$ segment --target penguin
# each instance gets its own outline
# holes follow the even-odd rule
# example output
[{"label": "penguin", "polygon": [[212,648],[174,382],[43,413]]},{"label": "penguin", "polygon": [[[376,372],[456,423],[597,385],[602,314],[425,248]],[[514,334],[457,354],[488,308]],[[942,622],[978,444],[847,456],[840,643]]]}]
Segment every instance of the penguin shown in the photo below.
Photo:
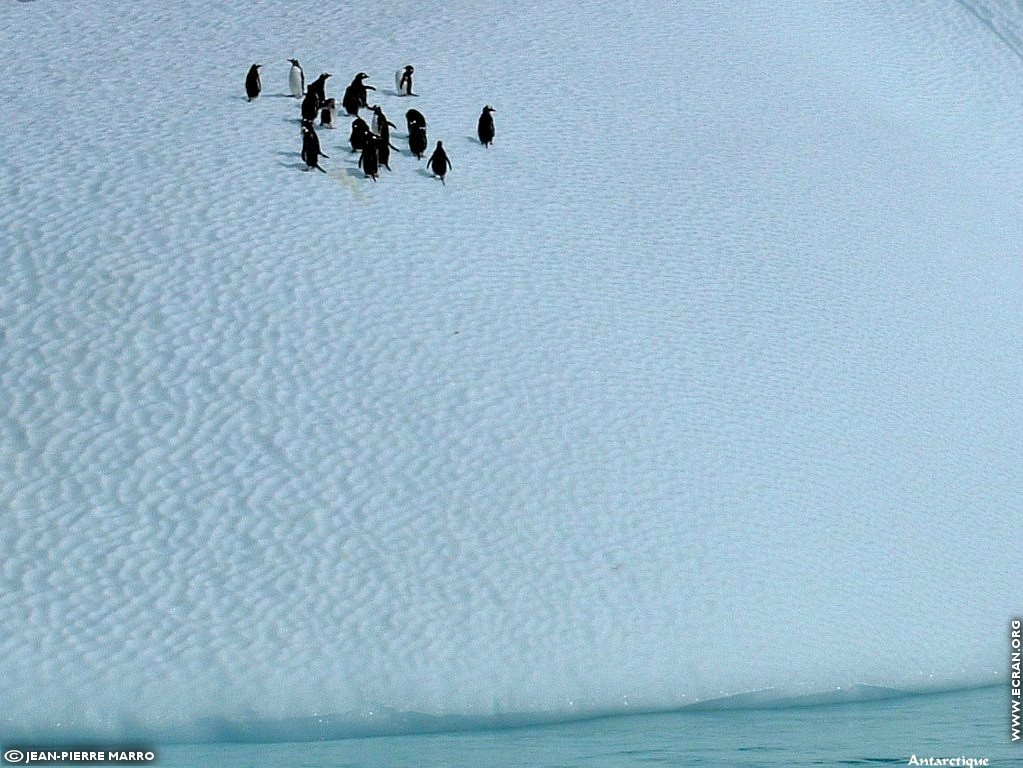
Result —
[{"label": "penguin", "polygon": [[325,101],[320,110],[320,126],[332,129],[334,128],[334,119],[337,109],[336,99],[330,98]]},{"label": "penguin", "polygon": [[375,139],[377,152],[378,164],[386,167],[388,171],[392,170],[389,166],[389,157],[391,149],[398,150],[398,148],[390,144],[389,140],[386,136],[378,135]]},{"label": "penguin", "polygon": [[418,159],[422,159],[428,145],[427,132],[425,123],[413,123],[410,128],[408,140],[410,152]]},{"label": "penguin", "polygon": [[450,161],[445,152],[441,141],[438,141],[434,152],[428,160],[428,165],[435,176],[439,176],[443,185],[445,175],[448,169],[452,167]]},{"label": "penguin", "polygon": [[302,98],[305,93],[305,84],[304,73],[298,60],[293,58],[288,60],[292,64],[289,74],[289,85],[291,93],[294,98]]},{"label": "penguin", "polygon": [[350,116],[358,116],[360,105],[359,97],[357,89],[350,84],[346,89],[342,101],[342,105],[346,113]]},{"label": "penguin", "polygon": [[397,71],[395,76],[396,90],[400,96],[417,96],[412,91],[412,75],[415,68],[411,65],[407,65],[402,69]]},{"label": "penguin", "polygon": [[406,112],[406,120],[409,133],[412,131],[413,125],[418,124],[422,125],[425,129],[426,123],[426,118],[417,110],[411,109]]},{"label": "penguin", "polygon": [[358,99],[358,103],[361,108],[368,108],[367,99],[367,90],[376,90],[375,87],[368,85],[364,82],[370,75],[360,71],[355,77],[348,88],[352,88],[354,97]]},{"label": "penguin", "polygon": [[493,119],[491,113],[495,111],[491,106],[487,105],[483,109],[478,122],[477,131],[480,142],[487,148],[493,141],[495,133],[495,129]]},{"label": "penguin", "polygon": [[350,142],[353,152],[363,150],[369,139],[372,134],[368,125],[362,118],[357,117],[352,123],[352,129],[350,137]]},{"label": "penguin", "polygon": [[309,84],[307,89],[307,93],[315,93],[318,99],[318,106],[323,104],[326,100],[325,91],[325,85],[326,79],[332,76],[330,73],[322,73],[316,80]]},{"label": "penguin", "polygon": [[389,127],[397,127],[387,119],[382,109],[379,105],[375,105],[371,108],[374,114],[373,121],[373,129],[374,133],[384,136],[389,136]]},{"label": "penguin", "polygon": [[318,157],[330,157],[321,152],[319,140],[315,130],[311,124],[303,124],[302,131],[302,136],[303,142],[301,156],[306,165],[306,171],[312,168],[315,168],[326,174],[325,170],[318,163]]},{"label": "penguin", "polygon": [[249,101],[251,101],[259,96],[261,91],[261,82],[259,70],[262,64],[253,64],[248,71],[245,83],[246,92]]},{"label": "penguin", "polygon": [[379,138],[372,134],[368,134],[359,159],[358,164],[363,170],[367,177],[372,177],[375,183],[379,173],[378,145],[377,140]]},{"label": "penguin", "polygon": [[303,120],[314,121],[318,114],[320,109],[320,101],[317,93],[310,86],[307,91],[301,105],[301,115]]}]

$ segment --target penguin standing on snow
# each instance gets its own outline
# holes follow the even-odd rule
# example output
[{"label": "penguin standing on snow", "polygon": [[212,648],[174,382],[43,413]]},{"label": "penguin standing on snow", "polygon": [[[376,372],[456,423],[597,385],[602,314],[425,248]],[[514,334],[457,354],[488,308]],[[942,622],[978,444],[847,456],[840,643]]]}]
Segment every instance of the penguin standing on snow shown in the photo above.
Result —
[{"label": "penguin standing on snow", "polygon": [[408,96],[417,96],[412,91],[412,77],[414,70],[413,65],[407,65],[396,73],[396,88],[399,95]]},{"label": "penguin standing on snow", "polygon": [[496,111],[488,105],[483,108],[483,110],[478,122],[477,131],[480,142],[487,148],[493,142],[495,131],[494,122],[491,113]]},{"label": "penguin standing on snow", "polygon": [[452,167],[450,161],[445,152],[441,141],[438,141],[434,152],[428,160],[428,165],[435,176],[439,176],[443,185],[445,175],[448,169]]},{"label": "penguin standing on snow", "polygon": [[391,145],[388,136],[380,135],[375,138],[377,152],[378,164],[387,168],[388,172],[392,170],[389,166],[389,157],[391,149],[397,150],[398,148]]},{"label": "penguin standing on snow", "polygon": [[379,173],[379,165],[377,137],[372,134],[368,134],[365,141],[358,163],[366,175],[376,181]]},{"label": "penguin standing on snow", "polygon": [[314,93],[318,100],[318,107],[322,105],[326,100],[325,91],[325,85],[326,79],[332,76],[330,73],[322,73],[316,80],[310,83],[307,89],[307,93]]},{"label": "penguin standing on snow", "polygon": [[425,117],[417,110],[411,109],[406,112],[406,120],[409,133],[412,131],[413,125],[418,124],[422,125],[425,129],[427,123]]},{"label": "penguin standing on snow", "polygon": [[356,117],[352,124],[352,130],[350,136],[350,143],[352,148],[352,152],[363,150],[368,142],[372,134],[368,125],[362,118]]},{"label": "penguin standing on snow", "polygon": [[317,134],[311,123],[303,123],[302,130],[302,136],[303,142],[301,156],[306,165],[306,171],[312,168],[315,168],[326,174],[325,170],[318,163],[318,157],[330,157],[322,153]]},{"label": "penguin standing on snow", "polygon": [[410,127],[408,140],[409,148],[412,154],[418,159],[422,159],[428,145],[427,131],[425,123],[415,123]]},{"label": "penguin standing on snow", "polygon": [[294,98],[302,98],[305,93],[305,86],[304,73],[297,59],[288,59],[292,66],[289,75],[289,86],[291,94]]},{"label": "penguin standing on snow", "polygon": [[367,90],[376,90],[375,87],[366,84],[365,80],[370,76],[362,71],[356,75],[351,84],[350,87],[354,89],[353,92],[358,99],[359,106],[363,108],[368,108],[367,95]]},{"label": "penguin standing on snow", "polygon": [[390,136],[389,132],[391,127],[397,127],[388,120],[379,105],[374,108],[374,132],[378,137],[378,151],[379,163],[390,171],[389,162],[389,156],[391,148],[398,151],[398,148],[390,144]]},{"label": "penguin standing on snow", "polygon": [[325,101],[320,110],[320,126],[332,129],[334,128],[334,120],[337,110],[336,100],[333,97]]},{"label": "penguin standing on snow", "polygon": [[359,98],[358,91],[353,85],[349,85],[345,91],[342,100],[342,106],[348,116],[357,116],[361,105]]},{"label": "penguin standing on snow", "polygon": [[304,121],[314,121],[320,109],[320,101],[318,95],[310,87],[307,91],[301,105],[301,116]]},{"label": "penguin standing on snow", "polygon": [[249,101],[251,101],[259,96],[261,92],[261,80],[259,70],[262,64],[253,64],[248,71],[245,83],[246,92]]},{"label": "penguin standing on snow", "polygon": [[387,119],[382,109],[379,105],[375,105],[371,108],[374,114],[373,121],[373,132],[379,135],[389,135],[389,128],[397,127]]}]

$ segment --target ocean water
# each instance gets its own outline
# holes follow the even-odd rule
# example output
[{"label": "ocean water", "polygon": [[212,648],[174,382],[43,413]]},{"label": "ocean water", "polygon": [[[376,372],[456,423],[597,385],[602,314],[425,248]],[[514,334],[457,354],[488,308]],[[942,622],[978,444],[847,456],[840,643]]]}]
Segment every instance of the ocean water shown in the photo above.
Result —
[{"label": "ocean water", "polygon": [[356,768],[478,768],[485,765],[491,768],[619,768],[623,766],[723,766],[774,767],[889,764],[894,765],[926,764],[930,758],[986,760],[991,767],[1023,764],[1023,745],[1009,743],[1007,688],[996,687],[837,705],[750,710],[692,711],[612,717],[542,726],[300,743],[256,744],[209,744],[168,746],[159,750],[161,768],[269,766]]}]

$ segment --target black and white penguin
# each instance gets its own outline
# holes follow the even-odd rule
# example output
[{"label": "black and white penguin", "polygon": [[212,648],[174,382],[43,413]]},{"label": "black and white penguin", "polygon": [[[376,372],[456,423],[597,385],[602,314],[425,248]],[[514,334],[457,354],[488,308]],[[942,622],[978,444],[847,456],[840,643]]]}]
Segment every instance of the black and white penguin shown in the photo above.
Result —
[{"label": "black and white penguin", "polygon": [[494,122],[491,113],[495,111],[491,106],[487,105],[483,109],[478,122],[477,131],[480,142],[487,148],[493,142],[495,131]]},{"label": "black and white penguin", "polygon": [[292,64],[289,74],[289,86],[291,94],[295,98],[302,98],[305,93],[305,86],[304,73],[298,60],[293,58],[288,60]]},{"label": "black and white penguin", "polygon": [[363,170],[367,177],[371,177],[375,182],[379,173],[379,165],[377,137],[372,134],[369,134],[362,149],[358,164]]},{"label": "black and white penguin", "polygon": [[251,101],[259,96],[261,92],[261,80],[259,70],[262,64],[253,64],[250,68],[246,77],[245,86],[248,100]]},{"label": "black and white penguin", "polygon": [[408,131],[411,133],[414,124],[418,124],[424,127],[427,125],[425,117],[418,110],[410,109],[405,113]]},{"label": "black and white penguin", "polygon": [[418,159],[422,159],[428,145],[427,131],[425,123],[413,123],[410,128],[408,140],[410,152]]},{"label": "black and white penguin", "polygon": [[386,167],[388,171],[391,171],[389,164],[389,158],[391,149],[398,150],[398,148],[390,144],[389,140],[386,136],[378,135],[375,140],[377,147],[378,164]]},{"label": "black and white penguin", "polygon": [[414,70],[413,65],[407,65],[402,69],[397,71],[395,77],[396,89],[399,95],[406,96],[413,96],[417,95],[412,92],[412,77]]},{"label": "black and white penguin", "polygon": [[320,109],[320,100],[317,93],[310,87],[307,91],[301,105],[301,116],[303,120],[312,121],[316,119]]},{"label": "black and white penguin", "polygon": [[358,99],[359,107],[368,109],[367,96],[367,90],[376,90],[375,87],[366,84],[365,80],[370,76],[363,72],[359,72],[355,77],[349,87],[354,89],[353,93]]},{"label": "black and white penguin", "polygon": [[342,100],[342,106],[348,116],[357,116],[361,105],[359,99],[358,91],[354,86],[350,85],[345,90]]},{"label": "black and white penguin", "polygon": [[397,127],[387,119],[382,109],[379,105],[374,105],[371,109],[373,113],[373,132],[382,136],[389,136],[389,128]]},{"label": "black and white penguin", "polygon": [[309,84],[307,89],[307,93],[315,93],[318,99],[318,106],[323,104],[326,100],[325,91],[325,85],[326,79],[332,76],[330,73],[322,73],[316,80]]},{"label": "black and white penguin", "polygon": [[428,160],[428,164],[434,175],[440,177],[443,185],[445,175],[448,169],[452,167],[450,161],[445,152],[441,141],[438,141],[434,152]]},{"label": "black and white penguin", "polygon": [[342,107],[349,116],[357,116],[360,108],[359,96],[357,91],[353,86],[349,85],[345,91],[342,100]]},{"label": "black and white penguin", "polygon": [[325,101],[320,110],[320,126],[332,129],[334,128],[334,120],[337,110],[336,100],[333,97]]},{"label": "black and white penguin", "polygon": [[350,143],[352,148],[352,152],[361,151],[366,145],[369,139],[372,134],[368,125],[362,118],[356,117],[352,124],[352,130],[350,136]]},{"label": "black and white penguin", "polygon": [[327,172],[320,166],[318,162],[319,157],[330,157],[322,153],[317,134],[311,123],[306,125],[304,122],[302,129],[302,136],[303,142],[301,156],[306,165],[306,170],[315,168],[325,173]]}]

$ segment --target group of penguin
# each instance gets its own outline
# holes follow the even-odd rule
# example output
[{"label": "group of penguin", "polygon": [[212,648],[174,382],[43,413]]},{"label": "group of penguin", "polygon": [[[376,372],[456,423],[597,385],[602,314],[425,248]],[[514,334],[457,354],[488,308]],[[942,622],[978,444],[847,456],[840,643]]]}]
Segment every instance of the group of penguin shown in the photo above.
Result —
[{"label": "group of penguin", "polygon": [[[350,141],[353,152],[360,151],[359,166],[367,177],[377,181],[381,165],[389,170],[390,151],[399,149],[390,143],[390,128],[397,127],[387,119],[380,105],[368,106],[367,91],[376,89],[365,82],[369,76],[360,71],[345,90],[341,106],[353,120]],[[307,170],[315,169],[327,173],[319,164],[320,157],[330,158],[321,149],[314,122],[318,116],[322,127],[333,128],[338,107],[336,99],[326,98],[325,85],[331,73],[323,73],[306,87],[304,72],[298,60],[291,58],[290,62],[289,87],[292,96],[301,99],[301,127],[302,145],[301,156]],[[426,118],[417,110],[411,109],[406,112],[409,150],[418,159],[422,159],[428,147]],[[435,150],[426,162],[434,176],[444,183],[445,175],[452,166],[441,141],[437,141]],[[483,108],[478,121],[477,132],[480,141],[486,148],[493,142],[495,131],[491,105]],[[261,64],[252,64],[244,82],[249,102],[256,99],[262,91],[260,72]],[[413,65],[407,65],[395,75],[396,88],[401,95],[416,96],[412,89]],[[359,116],[359,109],[370,109],[373,113],[373,128]]]}]

